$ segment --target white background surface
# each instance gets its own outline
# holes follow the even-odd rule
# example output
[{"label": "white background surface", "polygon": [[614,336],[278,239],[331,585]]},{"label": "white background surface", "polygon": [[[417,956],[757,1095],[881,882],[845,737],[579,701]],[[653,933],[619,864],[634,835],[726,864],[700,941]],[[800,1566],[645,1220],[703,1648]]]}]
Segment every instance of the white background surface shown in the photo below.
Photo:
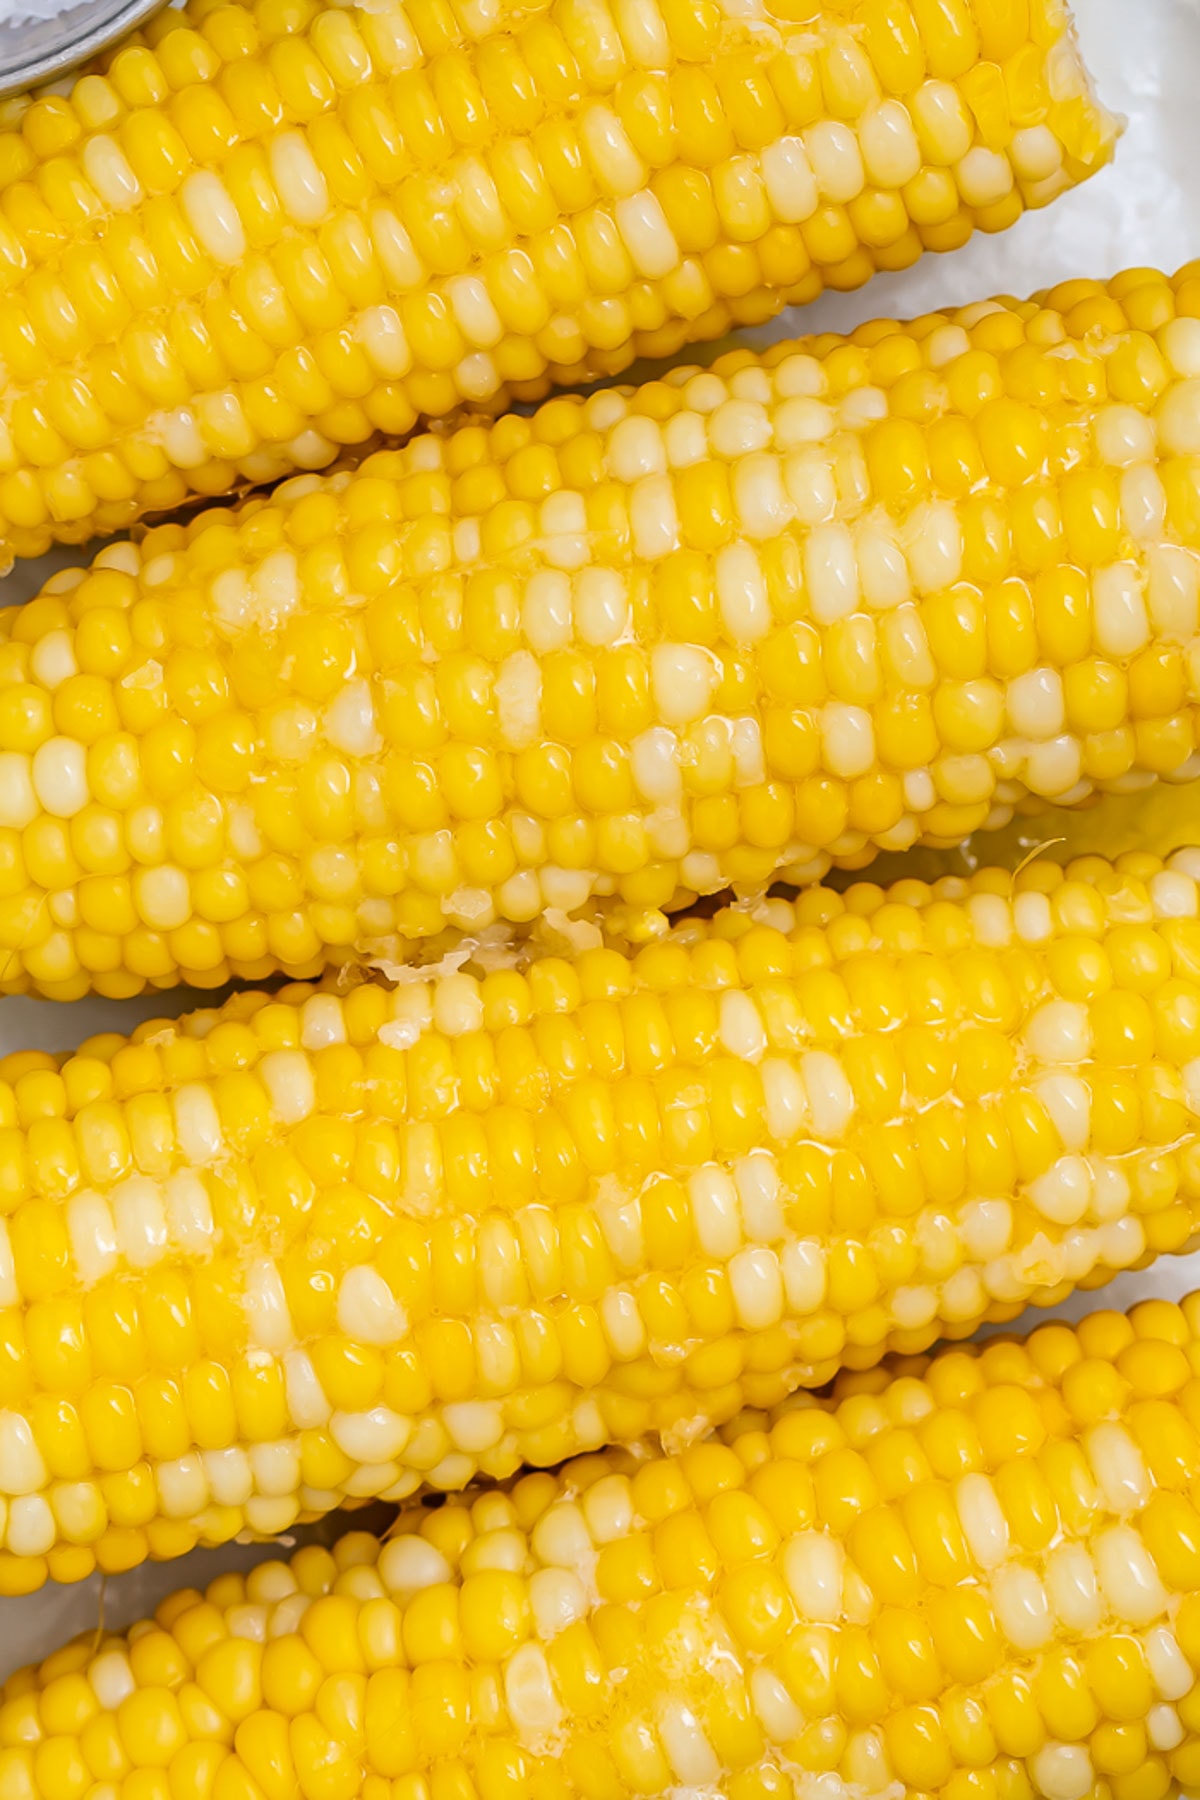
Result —
[{"label": "white background surface", "polygon": [[[1135,264],[1173,269],[1200,255],[1200,0],[1076,0],[1075,11],[1083,50],[1102,98],[1128,121],[1113,167],[1044,212],[1026,216],[1011,232],[994,239],[979,237],[953,257],[930,257],[900,277],[884,277],[851,297],[833,296],[756,334],[763,340],[813,329],[839,329],[873,316],[907,316],[1000,293],[1025,294],[1070,276],[1108,275]],[[67,1006],[18,998],[0,998],[0,1052],[32,1047],[67,1048],[96,1030],[129,1029],[137,1019],[186,1010],[186,992],[128,1002],[83,1001]],[[97,1578],[64,1590],[49,1584],[38,1596],[0,1600],[0,1677],[99,1622],[102,1592]],[[107,1623],[127,1623],[179,1585],[202,1585],[225,1567],[248,1566],[270,1552],[229,1545],[165,1565],[150,1565],[107,1582],[102,1602]],[[1098,1297],[1080,1296],[1061,1311],[1072,1315],[1100,1304],[1124,1304],[1155,1293],[1176,1298],[1200,1283],[1200,1252],[1118,1280]],[[73,554],[22,567],[0,583],[0,604],[16,602],[35,590],[41,575],[78,558]]]}]

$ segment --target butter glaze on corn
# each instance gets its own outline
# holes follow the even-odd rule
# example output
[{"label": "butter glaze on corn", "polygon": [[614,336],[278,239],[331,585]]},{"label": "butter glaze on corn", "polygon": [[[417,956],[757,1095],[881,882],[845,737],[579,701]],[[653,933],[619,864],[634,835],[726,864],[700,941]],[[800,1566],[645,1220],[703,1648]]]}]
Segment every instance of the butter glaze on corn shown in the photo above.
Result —
[{"label": "butter glaze on corn", "polygon": [[0,984],[62,996],[320,969],[359,956],[401,961],[412,941],[606,903],[626,932],[662,927],[658,911],[731,883],[744,892],[924,840],[956,841],[1030,798],[1065,802],[1200,768],[1200,272],[1067,284],[1037,303],[1004,302],[723,358],[712,372],[677,371],[638,390],[552,400],[534,416],[426,436],[344,475],[298,477],[271,497],[103,550],[90,572],[66,571],[26,608],[0,613],[0,953]]},{"label": "butter glaze on corn", "polygon": [[428,1794],[492,1800],[621,1800],[638,1795],[719,1796],[721,1800],[1155,1800],[1200,1789],[1200,1296],[1178,1307],[1158,1302],[939,1357],[768,1417],[743,1416],[727,1436],[668,1458],[609,1451],[440,1508],[407,1510],[384,1543],[363,1532],[175,1594],[125,1635],[92,1632],[6,1683],[0,1715],[0,1792],[6,1800],[60,1800],[64,1793],[133,1793],[160,1800],[421,1800]]},{"label": "butter glaze on corn", "polygon": [[351,1499],[451,1486],[657,1432],[671,1445],[693,1442],[710,1425],[896,1349],[912,1351],[1192,1243],[1200,1220],[1200,851],[1161,864],[1147,857],[981,874],[969,884],[858,886],[687,923],[631,959],[611,949],[348,991],[243,992],[221,1009],[94,1040],[64,1063],[33,1053],[0,1062],[0,1592],[174,1554],[248,1530],[272,1534]]},{"label": "butter glaze on corn", "polygon": [[724,7],[709,0],[415,1],[357,8],[278,0],[236,6],[193,0],[60,93],[0,110],[0,117],[0,296],[0,560],[123,528],[140,514],[325,463],[380,431],[396,436],[467,401],[494,403],[608,373],[842,287],[1011,223],[1106,163],[1117,127],[1090,98],[1062,0],[791,0]]}]

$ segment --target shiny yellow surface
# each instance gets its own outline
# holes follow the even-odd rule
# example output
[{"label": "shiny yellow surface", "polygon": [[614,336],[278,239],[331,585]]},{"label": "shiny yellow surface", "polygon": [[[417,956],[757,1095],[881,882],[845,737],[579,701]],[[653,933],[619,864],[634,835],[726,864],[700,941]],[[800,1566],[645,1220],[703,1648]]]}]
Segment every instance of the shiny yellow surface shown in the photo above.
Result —
[{"label": "shiny yellow surface", "polygon": [[50,1800],[100,1789],[199,1800],[414,1800],[426,1794],[576,1800],[697,1792],[732,1800],[835,1794],[846,1800],[925,1795],[951,1800],[1142,1800],[1200,1786],[1200,1437],[1200,1296],[1178,1307],[1159,1302],[920,1362],[891,1376],[845,1381],[832,1399],[741,1418],[725,1437],[668,1456],[607,1451],[501,1489],[405,1512],[382,1543],[364,1532],[174,1595],[124,1636],[93,1632],[6,1683],[0,1711],[0,1792],[6,1800]]},{"label": "shiny yellow surface", "polygon": [[945,875],[966,875],[981,867],[1016,868],[1031,853],[1061,862],[1092,855],[1116,857],[1139,851],[1165,859],[1178,849],[1200,843],[1200,780],[1176,785],[1158,782],[1130,793],[1099,795],[1093,802],[1069,809],[1041,807],[1017,812],[1006,826],[973,835],[960,845],[943,850],[917,846],[902,855],[883,854],[870,865],[871,879],[884,883],[910,876],[934,881]]},{"label": "shiny yellow surface", "polygon": [[241,993],[220,1009],[96,1039],[62,1061],[31,1052],[0,1061],[0,1591],[22,1591],[253,1532],[276,1533],[349,1500],[449,1487],[654,1433],[679,1446],[738,1413],[894,1351],[914,1351],[1191,1244],[1200,1224],[1200,851],[1150,857],[985,871],[968,882],[866,884],[686,921],[632,957],[612,949],[494,958],[398,986]]},{"label": "shiny yellow surface", "polygon": [[63,91],[0,109],[0,561],[121,529],[142,514],[325,463],[376,433],[405,434],[421,417],[592,379],[836,289],[1008,225],[1106,163],[1117,126],[1090,98],[1061,0],[857,0],[831,7],[793,0],[725,8],[710,0],[391,1],[359,9],[285,0],[231,6],[196,0],[160,13],[145,30]]},{"label": "shiny yellow surface", "polygon": [[952,844],[1034,802],[1067,803],[1200,769],[1200,271],[1068,283],[1039,301],[998,303],[723,357],[711,371],[677,370],[639,389],[552,400],[534,415],[429,435],[334,478],[300,477],[263,499],[111,547],[0,620],[0,985],[62,997],[319,970],[355,959],[401,961],[414,943],[603,905],[615,929],[647,935],[696,894],[801,881],[920,841]]}]

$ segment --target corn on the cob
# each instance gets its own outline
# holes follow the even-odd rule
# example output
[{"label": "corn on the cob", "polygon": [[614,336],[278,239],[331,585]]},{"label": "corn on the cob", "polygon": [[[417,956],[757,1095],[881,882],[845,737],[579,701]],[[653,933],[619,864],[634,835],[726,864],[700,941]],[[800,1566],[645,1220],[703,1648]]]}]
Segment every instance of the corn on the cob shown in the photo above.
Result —
[{"label": "corn on the cob", "polygon": [[192,0],[60,93],[21,104],[0,134],[0,559],[116,530],[145,512],[324,463],[376,432],[406,433],[418,418],[613,371],[844,286],[1009,224],[1107,162],[1116,125],[1091,99],[1061,0],[771,0],[727,9],[713,0],[407,1],[356,8]]},{"label": "corn on the cob", "polygon": [[629,924],[720,886],[811,879],[829,864],[1001,822],[1021,797],[1069,801],[1158,774],[1185,778],[1200,760],[1200,264],[1172,280],[1135,270],[1110,284],[1069,283],[1037,303],[1004,302],[726,358],[711,372],[677,371],[636,391],[552,400],[534,416],[427,436],[348,475],[296,478],[271,497],[111,548],[0,620],[0,951],[0,984],[64,996],[285,971],[302,976],[358,954],[401,958],[409,941],[612,897]]},{"label": "corn on the cob", "polygon": [[914,1350],[1190,1243],[1200,1224],[1200,852],[1163,865],[1148,857],[982,874],[968,884],[866,886],[688,922],[632,958],[609,949],[336,992],[241,993],[220,1010],[95,1040],[60,1065],[36,1053],[0,1062],[0,1494],[0,1592],[175,1553],[249,1529],[270,1533],[354,1498],[447,1486],[656,1432],[672,1443],[893,1349]]},{"label": "corn on the cob", "polygon": [[1178,1307],[1161,1302],[934,1359],[876,1388],[738,1423],[727,1444],[708,1441],[671,1458],[608,1452],[491,1492],[405,1513],[384,1542],[362,1532],[173,1596],[128,1635],[88,1635],[7,1682],[0,1712],[0,1796],[8,1800],[135,1792],[140,1800],[604,1800],[701,1793],[727,1800],[1155,1800],[1200,1788],[1200,1295]]}]

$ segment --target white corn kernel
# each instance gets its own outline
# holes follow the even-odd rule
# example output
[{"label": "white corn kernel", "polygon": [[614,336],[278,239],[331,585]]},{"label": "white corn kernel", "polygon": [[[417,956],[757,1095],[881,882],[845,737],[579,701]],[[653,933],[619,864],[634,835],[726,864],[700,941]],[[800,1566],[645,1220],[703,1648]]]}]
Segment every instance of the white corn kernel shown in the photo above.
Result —
[{"label": "white corn kernel", "polygon": [[1088,1457],[1109,1511],[1119,1515],[1135,1511],[1145,1506],[1151,1496],[1150,1478],[1140,1449],[1127,1429],[1121,1423],[1106,1421],[1098,1424],[1089,1431],[1084,1441]]},{"label": "white corn kernel", "polygon": [[730,1262],[728,1273],[735,1314],[742,1329],[749,1331],[768,1329],[777,1324],[784,1314],[784,1287],[778,1259],[770,1248],[755,1246],[741,1250]]},{"label": "white corn kernel", "polygon": [[1047,1800],[1082,1800],[1093,1791],[1095,1777],[1089,1753],[1084,1745],[1061,1743],[1051,1740],[1036,1751],[1030,1760],[1030,1773],[1037,1791]]},{"label": "white corn kernel", "polygon": [[234,201],[218,175],[208,170],[195,170],[183,182],[179,190],[179,200],[188,223],[204,250],[217,264],[234,268],[244,259],[247,247],[244,229]]},{"label": "white corn kernel", "polygon": [[301,1050],[278,1050],[265,1055],[258,1064],[258,1072],[266,1087],[274,1113],[283,1125],[297,1124],[312,1113],[317,1102],[310,1059]]},{"label": "white corn kernel", "polygon": [[834,1623],[841,1617],[845,1553],[842,1543],[835,1537],[816,1531],[804,1531],[788,1539],[783,1548],[781,1565],[783,1577],[803,1620],[812,1623]]},{"label": "white corn kernel", "polygon": [[338,1292],[337,1316],[339,1330],[353,1341],[384,1346],[394,1345],[407,1334],[408,1324],[406,1313],[381,1274],[370,1264],[359,1264],[349,1269],[343,1277]]},{"label": "white corn kernel", "polygon": [[87,803],[90,798],[84,746],[66,737],[52,737],[38,747],[32,758],[31,781],[38,800],[46,812],[61,818],[73,818]]},{"label": "white corn kernel", "polygon": [[1004,1563],[1009,1553],[1008,1524],[991,1479],[982,1473],[971,1473],[962,1477],[955,1488],[955,1501],[959,1519],[972,1554],[983,1569],[996,1569]]},{"label": "white corn kernel", "polygon": [[321,224],[330,212],[330,199],[325,178],[302,132],[293,129],[282,132],[273,139],[268,148],[269,165],[283,208],[295,224],[313,226]]},{"label": "white corn kernel", "polygon": [[1167,1606],[1167,1596],[1153,1561],[1139,1534],[1128,1525],[1115,1525],[1099,1534],[1094,1545],[1097,1567],[1101,1586],[1115,1615],[1124,1624],[1147,1625],[1160,1616]]},{"label": "white corn kernel", "polygon": [[1026,1652],[1032,1652],[1044,1646],[1053,1634],[1053,1622],[1045,1588],[1035,1572],[1023,1564],[1011,1563],[996,1570],[992,1578],[992,1598],[1000,1628],[1014,1648]]},{"label": "white corn kernel", "polygon": [[404,1596],[452,1581],[454,1571],[442,1552],[424,1538],[413,1533],[390,1538],[381,1549],[377,1566],[380,1578],[389,1592]]},{"label": "white corn kernel", "polygon": [[1046,1586],[1054,1614],[1068,1630],[1081,1634],[1096,1630],[1102,1616],[1103,1608],[1094,1565],[1085,1547],[1078,1543],[1065,1542],[1052,1548],[1047,1558],[1045,1569]]}]

